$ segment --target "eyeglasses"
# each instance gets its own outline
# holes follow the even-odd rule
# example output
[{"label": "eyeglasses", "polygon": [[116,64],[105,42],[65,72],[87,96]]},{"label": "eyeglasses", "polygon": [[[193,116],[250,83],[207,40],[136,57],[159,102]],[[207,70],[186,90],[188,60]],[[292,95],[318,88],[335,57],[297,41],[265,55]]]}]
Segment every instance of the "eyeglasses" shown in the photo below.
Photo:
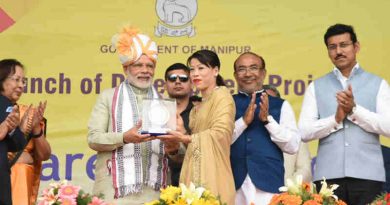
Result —
[{"label": "eyeglasses", "polygon": [[178,74],[171,74],[173,75],[169,75],[167,79],[168,79],[168,81],[172,82],[176,82],[177,79],[181,80],[180,81],[180,82],[184,82],[183,83],[188,81],[189,79],[190,78],[186,75],[182,74],[176,75]]},{"label": "eyeglasses", "polygon": [[333,51],[337,49],[337,47],[341,47],[339,48],[344,49],[353,44],[353,42],[351,41],[349,42],[342,42],[339,44],[331,44],[327,46],[328,51]]},{"label": "eyeglasses", "polygon": [[24,87],[27,83],[27,78],[23,77],[24,78],[17,77],[11,76],[13,77],[7,77],[10,79],[16,82],[17,83],[22,83]]},{"label": "eyeglasses", "polygon": [[260,69],[259,67],[255,66],[252,66],[248,67],[238,67],[236,71],[236,73],[241,74],[239,75],[244,74],[247,72],[254,73],[255,73],[259,71]]}]

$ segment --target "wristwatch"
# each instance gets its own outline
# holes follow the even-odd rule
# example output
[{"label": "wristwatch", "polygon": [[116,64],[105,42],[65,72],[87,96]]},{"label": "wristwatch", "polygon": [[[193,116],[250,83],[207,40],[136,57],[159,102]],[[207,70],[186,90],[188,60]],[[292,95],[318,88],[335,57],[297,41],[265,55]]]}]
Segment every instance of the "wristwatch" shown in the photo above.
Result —
[{"label": "wristwatch", "polygon": [[42,136],[43,132],[43,129],[41,129],[40,133],[36,134],[35,135],[32,131],[30,134],[30,137],[33,138],[37,138],[41,136]]}]

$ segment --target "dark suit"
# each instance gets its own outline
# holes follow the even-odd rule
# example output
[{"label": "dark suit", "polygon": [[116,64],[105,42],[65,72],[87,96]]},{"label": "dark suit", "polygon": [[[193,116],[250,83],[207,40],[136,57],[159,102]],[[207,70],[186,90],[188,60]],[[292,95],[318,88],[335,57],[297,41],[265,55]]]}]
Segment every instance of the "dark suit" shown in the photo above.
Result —
[{"label": "dark suit", "polygon": [[[253,120],[244,131],[231,146],[230,158],[236,190],[239,190],[244,182],[248,174],[253,184],[256,188],[269,193],[279,193],[279,187],[283,186],[284,182],[284,165],[283,152],[271,139],[269,132],[259,118],[255,117]],[[235,119],[237,120],[245,115],[245,113],[251,100],[251,96],[241,92],[237,94],[233,95],[236,107],[236,114]],[[269,114],[279,123],[281,114],[281,110],[284,100],[280,98],[269,96]],[[256,95],[256,104],[260,104],[260,91]],[[253,116],[258,116],[260,109],[258,105]]]},{"label": "dark suit", "polygon": [[[0,141],[0,205],[11,205],[12,203],[11,187],[10,178],[10,169],[7,154],[8,151],[17,151],[22,149],[25,147],[26,141],[24,135],[19,128],[16,128],[12,135],[8,134],[4,139]],[[12,109],[13,104],[4,96],[0,95],[0,122],[4,121]]]}]

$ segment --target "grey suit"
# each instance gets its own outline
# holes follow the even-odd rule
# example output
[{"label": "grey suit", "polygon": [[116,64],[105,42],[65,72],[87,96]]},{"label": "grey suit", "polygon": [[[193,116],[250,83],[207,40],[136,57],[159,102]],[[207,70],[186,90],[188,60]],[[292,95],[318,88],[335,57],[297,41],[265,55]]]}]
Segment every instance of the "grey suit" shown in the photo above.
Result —
[{"label": "grey suit", "polygon": [[[385,174],[383,161],[379,138],[379,135],[390,136],[390,108],[387,107],[390,102],[390,97],[389,86],[387,82],[379,77],[366,72],[356,64],[348,78],[344,77],[338,69],[314,81],[308,88],[303,102],[299,125],[302,135],[302,140],[306,142],[315,139],[319,139],[319,144],[316,163],[314,170],[314,180],[318,189],[321,187],[320,180],[326,177],[328,184],[336,184],[340,185],[335,192],[338,197],[344,200],[349,204],[366,204],[371,202],[376,195],[380,193],[385,178]],[[336,122],[335,118],[338,105],[336,97],[337,92],[347,89],[348,85],[352,85],[352,92],[356,106],[351,113],[348,114],[341,123]]]},{"label": "grey suit", "polygon": [[[343,120],[344,128],[335,132],[324,138],[320,139],[316,164],[314,175],[314,181],[322,180],[322,177],[329,179],[348,177],[378,181],[385,181],[385,174],[383,160],[378,133],[371,133],[366,131],[348,119]],[[382,79],[377,76],[367,73],[360,68],[349,77],[349,82],[354,89],[354,97],[357,104],[373,112],[376,112],[376,98],[380,84]],[[334,99],[337,92],[344,89],[334,73],[332,72],[314,81],[317,105],[320,119],[328,117],[334,114],[337,107],[337,103]]]}]

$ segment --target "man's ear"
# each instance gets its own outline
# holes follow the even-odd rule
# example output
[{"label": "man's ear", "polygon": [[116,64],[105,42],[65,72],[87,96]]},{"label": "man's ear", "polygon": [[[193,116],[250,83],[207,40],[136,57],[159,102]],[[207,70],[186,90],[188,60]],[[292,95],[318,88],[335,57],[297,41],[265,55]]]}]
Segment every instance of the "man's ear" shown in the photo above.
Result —
[{"label": "man's ear", "polygon": [[264,74],[265,77],[267,73],[267,70],[266,69],[262,69],[262,71]]},{"label": "man's ear", "polygon": [[233,74],[233,75],[236,81],[237,81],[238,77],[238,75],[235,71]]},{"label": "man's ear", "polygon": [[354,42],[354,45],[356,53],[358,53],[360,51],[360,47],[361,47],[359,42],[358,40],[355,44]]}]

